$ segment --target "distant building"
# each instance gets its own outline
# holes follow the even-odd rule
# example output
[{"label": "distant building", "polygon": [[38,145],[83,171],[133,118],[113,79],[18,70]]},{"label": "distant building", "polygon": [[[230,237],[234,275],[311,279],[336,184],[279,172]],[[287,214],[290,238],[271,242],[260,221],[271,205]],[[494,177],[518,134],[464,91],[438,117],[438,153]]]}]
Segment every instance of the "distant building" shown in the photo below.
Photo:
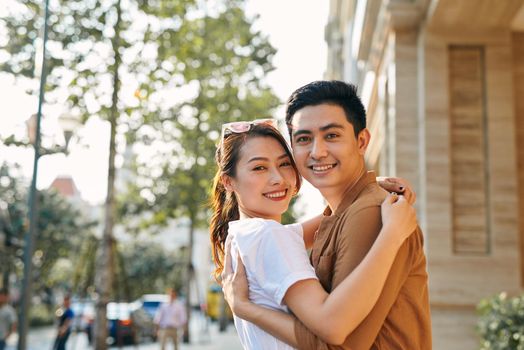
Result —
[{"label": "distant building", "polygon": [[477,349],[475,307],[479,300],[502,291],[512,294],[522,293],[524,269],[524,0],[331,0],[329,20],[326,31],[329,52],[326,79],[342,79],[357,84],[368,111],[368,126],[373,136],[367,154],[367,165],[382,174],[402,176],[411,181],[417,192],[417,207],[420,221],[425,233],[430,279],[430,289],[435,349]]},{"label": "distant building", "polygon": [[80,194],[71,176],[66,176],[62,175],[56,177],[53,181],[49,187],[54,189],[58,191],[62,196],[69,198],[80,198]]}]

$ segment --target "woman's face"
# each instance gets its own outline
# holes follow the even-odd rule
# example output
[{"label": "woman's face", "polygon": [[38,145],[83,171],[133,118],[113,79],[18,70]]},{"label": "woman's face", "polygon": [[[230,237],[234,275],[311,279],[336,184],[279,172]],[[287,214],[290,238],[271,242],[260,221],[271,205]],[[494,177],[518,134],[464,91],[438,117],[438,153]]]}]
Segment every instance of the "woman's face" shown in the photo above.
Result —
[{"label": "woman's face", "polygon": [[235,192],[238,203],[241,217],[257,217],[275,220],[279,222],[282,214],[287,210],[291,199],[296,190],[296,174],[289,157],[278,141],[271,137],[252,137],[247,140],[240,151],[240,157],[236,167],[236,178],[225,176],[224,181],[227,189]]}]

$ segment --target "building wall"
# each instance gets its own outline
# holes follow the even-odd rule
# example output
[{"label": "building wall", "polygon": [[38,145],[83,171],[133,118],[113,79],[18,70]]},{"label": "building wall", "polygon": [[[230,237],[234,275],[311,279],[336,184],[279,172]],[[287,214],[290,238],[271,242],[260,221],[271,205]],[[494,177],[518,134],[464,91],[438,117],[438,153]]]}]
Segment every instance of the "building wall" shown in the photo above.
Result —
[{"label": "building wall", "polygon": [[[431,31],[426,34],[425,48],[425,101],[427,172],[427,238],[431,299],[433,314],[436,349],[459,349],[472,348],[476,343],[473,338],[464,337],[463,342],[451,342],[446,336],[458,331],[472,334],[475,325],[474,306],[481,299],[504,290],[516,295],[520,289],[518,235],[517,188],[515,160],[516,154],[514,125],[512,78],[511,36],[509,31],[495,31],[457,35],[457,31],[440,33]],[[468,97],[458,95],[458,106],[451,101],[455,92],[449,89],[455,84],[475,84],[468,75],[460,74],[460,69],[450,76],[450,48],[454,45],[458,47],[482,47],[484,51],[483,70],[485,81],[483,85],[484,91],[480,105],[481,110],[475,110],[476,106],[460,106],[460,101]],[[475,241],[461,240],[459,224],[468,213],[461,212],[457,206],[456,196],[470,196],[472,203],[478,204],[479,198],[485,202],[485,217],[481,211],[472,219],[483,223],[488,221],[484,236],[476,238],[486,239],[487,250],[481,251]],[[458,126],[451,119],[458,116],[449,110],[453,106],[470,114],[483,113],[487,121],[483,137],[471,124],[458,133],[453,128]],[[456,169],[457,163],[476,156],[478,161],[474,169],[485,170],[487,177],[471,172],[471,168]],[[469,130],[473,138],[483,138],[477,147],[469,150],[457,138],[466,137]],[[456,311],[455,321],[459,321],[460,328],[452,322],[445,322]],[[466,181],[460,180],[468,176],[487,181]],[[478,63],[472,58],[472,64]]]},{"label": "building wall", "polygon": [[524,98],[522,98],[524,95],[524,32],[516,32],[512,34],[514,86],[515,90],[514,94],[515,98],[515,109],[517,144],[519,196],[520,200],[519,205],[520,231],[520,249],[521,255],[520,264],[521,278],[520,280],[521,286],[524,286]]}]

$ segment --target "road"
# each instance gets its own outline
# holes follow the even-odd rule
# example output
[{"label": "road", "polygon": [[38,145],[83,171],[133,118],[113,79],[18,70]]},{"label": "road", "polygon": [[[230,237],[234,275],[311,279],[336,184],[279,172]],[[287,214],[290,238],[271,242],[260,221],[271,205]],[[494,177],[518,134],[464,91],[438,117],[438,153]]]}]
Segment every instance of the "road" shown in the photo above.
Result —
[{"label": "road", "polygon": [[[202,317],[192,317],[191,321],[192,339],[192,344],[180,344],[179,350],[240,350],[243,348],[240,344],[233,324],[229,325],[226,332],[220,333],[218,330],[218,325],[212,323],[206,328],[206,324]],[[30,330],[28,338],[28,346],[27,350],[51,350],[56,332],[54,327],[45,327]],[[87,336],[83,333],[72,333],[67,345],[67,350],[83,350],[91,349],[87,341]],[[123,349],[146,350],[159,350],[159,344],[148,341],[143,344],[120,347]],[[15,350],[16,339],[13,339],[10,343],[6,350]],[[166,349],[172,349],[172,344]]]}]

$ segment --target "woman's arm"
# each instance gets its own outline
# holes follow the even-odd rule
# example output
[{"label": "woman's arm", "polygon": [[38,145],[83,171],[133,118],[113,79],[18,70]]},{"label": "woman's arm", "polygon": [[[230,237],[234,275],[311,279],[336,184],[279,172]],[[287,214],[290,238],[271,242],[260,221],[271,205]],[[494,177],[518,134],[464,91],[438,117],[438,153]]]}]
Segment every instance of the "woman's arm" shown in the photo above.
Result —
[{"label": "woman's arm", "polygon": [[315,232],[317,231],[323,216],[322,214],[321,214],[301,223],[303,231],[303,237],[306,248],[307,249],[309,249],[312,245],[314,241]]},{"label": "woman's arm", "polygon": [[[342,343],[348,334],[352,332],[371,310],[379,296],[399,248],[403,242],[416,228],[416,217],[413,209],[401,195],[396,202],[396,195],[389,195],[382,205],[382,213],[384,224],[379,236],[366,256],[353,272],[329,295],[324,290],[317,280],[304,280],[296,283],[289,288],[284,297],[284,301],[297,317],[312,331],[327,343],[336,344]],[[273,321],[277,316],[271,313],[266,313],[267,308],[253,309],[254,305],[250,305],[247,311],[246,292],[235,300],[235,290],[228,291],[225,285],[227,299],[236,314],[286,342],[290,339],[294,339],[293,328],[290,334],[281,334],[289,328],[282,326],[280,317],[278,323]],[[239,284],[244,283],[247,290],[247,281],[240,281],[237,275],[235,283],[237,289]]]},{"label": "woman's arm", "polygon": [[[402,178],[388,177],[377,177],[377,183],[384,189],[389,192],[394,192],[398,194],[402,194],[411,205],[413,205],[416,199],[416,195],[412,188],[411,184],[406,180]],[[315,232],[317,232],[321,220],[323,216],[322,214],[301,223],[303,230],[303,235],[306,248],[307,250],[313,245]]]}]

